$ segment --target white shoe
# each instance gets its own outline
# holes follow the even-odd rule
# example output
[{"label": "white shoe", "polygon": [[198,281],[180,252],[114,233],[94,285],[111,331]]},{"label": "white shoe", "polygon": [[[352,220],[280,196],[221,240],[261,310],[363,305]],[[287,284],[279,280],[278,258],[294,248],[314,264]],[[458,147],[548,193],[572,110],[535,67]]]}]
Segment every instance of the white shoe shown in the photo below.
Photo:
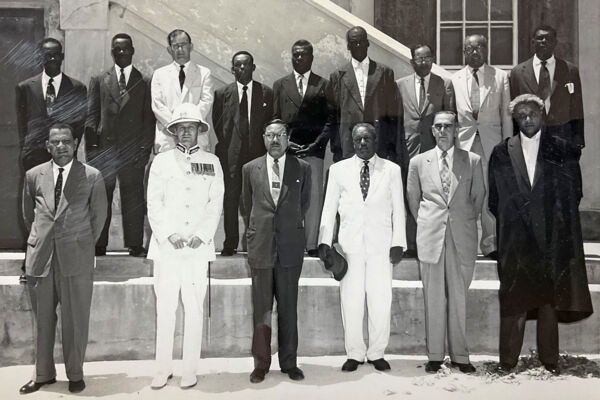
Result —
[{"label": "white shoe", "polygon": [[151,383],[151,388],[154,389],[160,389],[166,386],[168,380],[173,377],[172,373],[160,373],[156,374]]},{"label": "white shoe", "polygon": [[195,386],[197,383],[197,376],[194,374],[184,374],[181,379],[180,386],[183,389],[188,389]]}]

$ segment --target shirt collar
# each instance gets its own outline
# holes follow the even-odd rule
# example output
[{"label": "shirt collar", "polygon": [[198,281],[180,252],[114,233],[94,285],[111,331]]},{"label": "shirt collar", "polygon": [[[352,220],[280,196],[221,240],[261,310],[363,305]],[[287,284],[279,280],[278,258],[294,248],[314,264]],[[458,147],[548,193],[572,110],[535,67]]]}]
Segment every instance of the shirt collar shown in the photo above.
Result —
[{"label": "shirt collar", "polygon": [[[53,81],[53,82],[57,88],[59,87],[62,79],[62,72],[59,73],[59,74],[54,77],[52,77]],[[46,74],[45,69],[42,73],[42,81],[44,85],[44,87],[47,86],[48,82],[51,78],[50,76]]]},{"label": "shirt collar", "polygon": [[414,73],[415,79],[415,80],[419,85],[421,80],[422,79],[424,79],[426,85],[428,85],[430,80],[431,74],[431,73],[428,74],[423,78],[421,78],[418,74]]},{"label": "shirt collar", "polygon": [[[447,155],[446,154],[447,159],[451,159],[453,157],[453,153],[455,148],[454,144],[451,148],[446,151]],[[442,157],[443,150],[439,148],[440,147],[436,145],[436,150],[438,158],[439,159],[443,158]]]},{"label": "shirt collar", "polygon": [[[478,73],[478,74],[483,72],[484,68],[486,67],[486,63],[485,63],[477,69]],[[469,71],[470,75],[472,75],[474,68],[470,67],[472,66],[467,65],[467,67]]]},{"label": "shirt collar", "polygon": [[534,136],[530,138],[525,135],[521,132],[518,133],[520,133],[521,141],[526,143],[528,144],[532,144],[540,141],[541,134],[541,130],[538,130],[538,131]]},{"label": "shirt collar", "polygon": [[[123,69],[126,77],[128,77],[129,76],[132,70],[132,64],[131,64],[124,68]],[[115,64],[114,67],[117,74],[117,77],[120,77],[120,73],[121,67]]]},{"label": "shirt collar", "polygon": [[357,155],[354,155],[356,162],[357,165],[362,168],[363,164],[364,166],[364,161],[368,161],[368,164],[370,168],[374,167],[376,162],[377,155],[375,153],[370,159],[366,160],[364,160]]},{"label": "shirt collar", "polygon": [[[538,58],[536,54],[534,54],[533,59],[533,65],[537,67],[541,65],[542,60],[539,58]],[[555,58],[553,54],[551,57],[546,60],[546,65],[549,66],[554,65],[555,63]]]},{"label": "shirt collar", "polygon": [[301,75],[303,78],[308,80],[309,76],[310,78],[311,70],[308,71],[303,74],[300,74],[294,70],[293,72],[295,77],[295,79],[296,83]]},{"label": "shirt collar", "polygon": [[[285,153],[280,157],[278,159],[278,163],[281,167],[282,164],[285,164],[286,157],[286,153]],[[274,160],[274,158],[267,152],[266,154],[268,162],[271,164],[273,164]]]},{"label": "shirt collar", "polygon": [[[178,72],[179,72],[180,68],[180,64],[175,61],[172,62],[174,63],[172,63]],[[184,72],[188,70],[189,66],[191,61],[189,61],[182,65],[184,65]]]},{"label": "shirt collar", "polygon": [[[242,93],[244,85],[240,83],[240,82],[236,80],[236,82],[239,94],[240,93]],[[251,81],[245,86],[247,86],[247,90],[248,92],[251,91],[253,85],[253,81]]]},{"label": "shirt collar", "polygon": [[360,62],[353,58],[352,58],[351,62],[354,69],[367,67],[368,68],[370,61],[368,56],[366,56],[364,60],[363,58],[363,61],[360,61]]},{"label": "shirt collar", "polygon": [[176,149],[180,151],[182,153],[191,155],[201,150],[201,149],[198,144],[188,149],[183,145],[179,143],[176,144]]},{"label": "shirt collar", "polygon": [[62,167],[58,165],[53,161],[52,162],[53,173],[57,176],[59,172],[59,168],[63,168],[63,177],[69,176],[68,175],[73,163],[73,158],[70,162],[63,166]]}]

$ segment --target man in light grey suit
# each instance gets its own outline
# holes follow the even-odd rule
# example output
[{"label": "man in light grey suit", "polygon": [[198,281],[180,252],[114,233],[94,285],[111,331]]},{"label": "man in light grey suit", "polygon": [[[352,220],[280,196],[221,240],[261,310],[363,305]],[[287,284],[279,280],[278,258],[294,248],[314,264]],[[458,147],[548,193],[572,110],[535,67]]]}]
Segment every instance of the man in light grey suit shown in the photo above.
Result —
[{"label": "man in light grey suit", "polygon": [[469,363],[469,354],[466,338],[466,296],[472,279],[477,253],[477,218],[481,211],[485,194],[482,161],[478,155],[453,146],[457,130],[455,113],[442,111],[435,114],[432,130],[438,147],[413,158],[410,162],[407,186],[407,198],[410,210],[417,222],[417,245],[425,304],[426,333],[428,362],[426,366],[426,372],[435,372],[440,369],[445,356],[445,338],[448,337],[448,347],[453,365],[458,366],[461,372],[472,373],[476,369]]},{"label": "man in light grey suit", "polygon": [[85,388],[83,377],[83,364],[87,343],[89,318],[92,294],[95,245],[104,225],[107,214],[107,201],[104,181],[99,171],[74,159],[74,154],[78,144],[70,124],[58,123],[50,127],[46,146],[53,159],[27,171],[24,184],[22,205],[24,221],[30,233],[27,240],[26,267],[27,282],[36,323],[35,370],[32,380],[20,388],[20,394],[32,393],[40,389],[43,385],[55,383],[56,373],[53,355],[57,319],[56,308],[61,303],[62,346],[70,392],[77,393]]}]

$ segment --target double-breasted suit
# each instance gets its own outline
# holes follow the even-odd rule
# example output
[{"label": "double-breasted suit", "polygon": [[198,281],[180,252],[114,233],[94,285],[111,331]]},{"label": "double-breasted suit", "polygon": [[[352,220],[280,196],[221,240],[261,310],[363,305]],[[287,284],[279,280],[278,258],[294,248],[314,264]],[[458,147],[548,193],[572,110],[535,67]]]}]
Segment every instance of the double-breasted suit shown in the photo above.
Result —
[{"label": "double-breasted suit", "polygon": [[245,130],[240,130],[240,97],[238,91],[238,83],[234,82],[215,91],[212,115],[215,133],[218,141],[215,148],[215,153],[218,157],[224,172],[225,182],[224,212],[225,248],[237,249],[239,241],[239,217],[238,213],[242,188],[242,166],[246,163],[265,154],[266,150],[262,136],[264,127],[273,117],[273,93],[271,88],[257,81],[252,81],[252,94],[250,99],[249,128],[248,137],[243,137]]},{"label": "double-breasted suit", "polygon": [[30,233],[27,240],[26,267],[27,280],[36,322],[36,355],[34,381],[45,382],[56,377],[53,354],[56,325],[56,306],[61,303],[62,347],[69,381],[80,381],[83,377],[83,364],[87,343],[89,318],[93,286],[94,246],[105,222],[107,203],[103,179],[99,171],[74,159],[65,179],[59,204],[55,205],[55,180],[52,160],[27,170],[23,190],[23,214],[25,223]]},{"label": "double-breasted suit", "polygon": [[242,210],[247,226],[248,262],[251,268],[254,327],[252,350],[256,367],[268,371],[271,363],[270,341],[271,337],[271,312],[273,304],[273,295],[277,298],[279,358],[280,367],[283,371],[296,367],[298,338],[297,327],[297,306],[298,284],[303,261],[304,249],[304,217],[310,201],[311,172],[308,163],[289,154],[285,158],[280,194],[276,204],[273,198],[267,163],[267,158],[271,155],[265,155],[247,163],[242,169],[243,177]]},{"label": "double-breasted suit", "polygon": [[120,94],[119,79],[115,66],[101,74],[92,77],[89,85],[87,118],[85,125],[86,151],[89,164],[101,171],[106,185],[109,206],[107,220],[97,245],[105,248],[108,243],[108,231],[110,226],[112,199],[118,176],[119,180],[125,247],[142,246],[145,209],[144,188],[144,172],[154,141],[155,121],[151,106],[150,83],[134,66],[131,70],[124,94]]},{"label": "double-breasted suit", "polygon": [[417,222],[417,245],[425,302],[427,341],[427,353],[430,361],[443,361],[445,354],[445,338],[448,338],[451,361],[465,364],[470,362],[466,336],[466,301],[468,289],[472,279],[477,253],[477,219],[482,209],[485,191],[482,163],[479,156],[455,147],[451,150],[452,164],[450,171],[450,187],[448,196],[443,192],[440,169],[442,151],[437,147],[411,159],[407,183],[407,199],[410,210]]},{"label": "double-breasted suit", "polygon": [[73,127],[74,137],[80,140],[83,135],[87,104],[86,97],[86,88],[84,84],[62,73],[60,86],[56,92],[56,97],[51,111],[48,113],[42,85],[42,73],[19,83],[16,88],[17,127],[22,145],[21,158],[25,171],[51,159],[45,145],[48,135],[50,126],[57,122],[68,123]]}]

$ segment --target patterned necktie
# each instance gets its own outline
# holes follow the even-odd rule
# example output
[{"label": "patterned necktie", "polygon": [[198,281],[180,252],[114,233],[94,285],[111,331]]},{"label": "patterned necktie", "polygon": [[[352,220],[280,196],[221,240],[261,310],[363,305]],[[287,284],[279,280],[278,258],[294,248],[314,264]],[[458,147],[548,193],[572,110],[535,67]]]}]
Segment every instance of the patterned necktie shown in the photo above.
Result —
[{"label": "patterned necktie", "polygon": [[362,65],[359,64],[356,70],[355,69],[356,75],[356,77],[362,104],[364,107],[365,95],[365,89],[366,91],[364,80],[364,75]]},{"label": "patterned necktie", "polygon": [[301,98],[303,98],[304,93],[303,84],[303,77],[301,74],[298,79],[298,91]]},{"label": "patterned necktie", "polygon": [[478,69],[473,67],[473,79],[471,87],[470,99],[472,108],[473,114],[474,119],[478,119],[478,114],[480,110],[480,89],[479,82],[477,74]]},{"label": "patterned necktie", "polygon": [[56,183],[55,188],[54,197],[55,195],[55,210],[57,209],[59,204],[62,192],[63,178],[63,174],[64,168],[60,167],[62,168],[58,168],[59,172]]},{"label": "patterned necktie", "polygon": [[425,102],[426,95],[425,86],[425,82],[424,78],[420,78],[420,85],[419,98],[418,105],[419,111],[422,111],[423,106]]},{"label": "patterned necktie", "polygon": [[443,150],[442,154],[442,158],[440,174],[443,192],[446,199],[449,195],[451,179],[449,171],[449,167],[447,159],[447,152]]},{"label": "patterned necktie", "polygon": [[369,165],[369,161],[364,159],[360,174],[360,185],[363,197],[363,200],[366,200],[370,183]]},{"label": "patterned necktie", "polygon": [[186,76],[184,70],[184,65],[180,65],[179,77],[180,89],[183,89],[183,87],[185,80]]},{"label": "patterned necktie", "polygon": [[547,61],[541,61],[541,64],[539,74],[538,95],[542,100],[546,100],[549,96],[551,91],[551,85],[549,72],[546,66]]},{"label": "patterned necktie", "polygon": [[120,95],[123,96],[126,92],[126,85],[124,69],[122,67],[120,70],[119,86],[120,90]]},{"label": "patterned necktie", "polygon": [[[242,97],[239,106],[239,133],[241,137],[242,147],[243,149],[247,149],[249,145],[249,129],[248,106],[248,99],[247,92],[248,86],[244,85],[242,89],[243,89]],[[246,153],[243,150],[242,153]]]},{"label": "patterned necktie", "polygon": [[46,103],[47,113],[50,114],[52,110],[56,97],[56,94],[55,89],[53,83],[54,81],[52,77],[51,77],[48,82],[46,93]]},{"label": "patterned necktie", "polygon": [[281,188],[280,171],[279,166],[278,159],[274,159],[272,169],[273,175],[272,173],[271,193],[275,204],[277,205],[280,193]]}]

